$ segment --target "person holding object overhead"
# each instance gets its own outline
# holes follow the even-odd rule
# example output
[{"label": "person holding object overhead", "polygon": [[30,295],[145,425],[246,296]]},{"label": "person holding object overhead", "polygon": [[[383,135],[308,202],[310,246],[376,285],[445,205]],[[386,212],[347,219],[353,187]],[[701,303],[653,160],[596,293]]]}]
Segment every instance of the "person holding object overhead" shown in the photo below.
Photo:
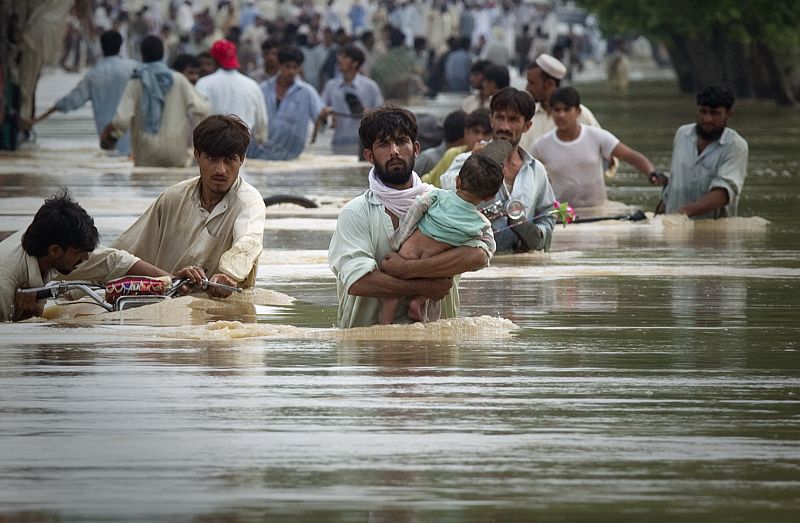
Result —
[{"label": "person holding object overhead", "polygon": [[695,123],[681,126],[677,131],[674,138],[670,176],[655,212],[678,213],[695,218],[715,218],[737,216],[739,198],[747,172],[748,154],[748,144],[737,132],[727,126],[736,97],[729,88],[721,86],[709,86],[697,93],[697,117]]},{"label": "person holding object overhead", "polygon": [[545,165],[552,186],[557,200],[564,202],[568,201],[573,207],[596,207],[604,205],[607,201],[607,193],[604,175],[604,160],[608,161],[612,155],[621,159],[649,177],[650,182],[655,185],[660,183],[661,174],[655,171],[652,164],[645,156],[624,144],[616,136],[604,129],[578,123],[581,111],[580,97],[578,91],[572,87],[562,87],[555,91],[550,98],[549,103],[550,109],[556,128],[534,142],[530,152]]}]

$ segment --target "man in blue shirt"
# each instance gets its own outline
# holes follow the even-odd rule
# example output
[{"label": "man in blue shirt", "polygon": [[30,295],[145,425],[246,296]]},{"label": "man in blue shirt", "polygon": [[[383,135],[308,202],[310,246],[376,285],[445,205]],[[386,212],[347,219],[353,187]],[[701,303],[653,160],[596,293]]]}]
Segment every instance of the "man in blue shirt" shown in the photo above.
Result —
[{"label": "man in blue shirt", "polygon": [[384,101],[380,89],[375,81],[362,75],[359,71],[365,59],[365,54],[360,48],[353,44],[347,44],[338,51],[337,58],[338,67],[342,74],[341,78],[333,78],[326,83],[321,96],[326,108],[320,118],[324,120],[332,113],[334,120],[334,135],[332,139],[332,149],[335,154],[349,154],[356,155],[360,154],[362,149],[359,138],[358,131],[363,113],[370,109],[383,105]]},{"label": "man in blue shirt", "polygon": [[308,133],[308,124],[316,121],[324,109],[323,103],[315,89],[309,84],[298,77],[304,56],[300,49],[294,46],[282,46],[278,51],[279,70],[276,76],[260,84],[265,100],[268,116],[268,142],[253,145],[248,152],[248,157],[270,160],[291,160],[297,158],[304,149]]},{"label": "man in blue shirt", "polygon": [[[33,120],[32,125],[40,122],[56,111],[66,113],[82,107],[87,101],[92,100],[96,128],[99,135],[113,118],[125,88],[134,71],[141,65],[139,62],[119,56],[122,40],[120,33],[112,29],[101,34],[100,41],[104,56],[102,60],[88,71],[84,77],[70,93],[58,100],[52,108]],[[126,156],[131,154],[131,144],[130,131],[116,142],[115,153]]]}]

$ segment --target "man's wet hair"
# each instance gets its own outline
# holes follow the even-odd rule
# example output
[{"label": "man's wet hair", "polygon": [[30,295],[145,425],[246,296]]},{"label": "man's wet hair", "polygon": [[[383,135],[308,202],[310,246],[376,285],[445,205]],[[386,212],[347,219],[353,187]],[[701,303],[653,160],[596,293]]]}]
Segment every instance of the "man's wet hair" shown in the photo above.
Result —
[{"label": "man's wet hair", "polygon": [[359,47],[354,44],[347,44],[338,49],[338,54],[342,54],[346,56],[352,60],[358,63],[359,67],[363,64],[366,58],[365,54]]},{"label": "man's wet hair", "polygon": [[226,115],[217,114],[208,116],[196,126],[193,132],[193,144],[195,149],[209,156],[226,158],[234,154],[243,159],[250,142],[251,133],[249,127],[237,116],[232,114]]},{"label": "man's wet hair", "polygon": [[304,60],[304,56],[302,52],[298,47],[294,46],[286,45],[279,48],[277,53],[277,57],[279,64],[283,64],[293,62],[301,66]]},{"label": "man's wet hair", "polygon": [[503,173],[502,166],[494,160],[480,154],[472,154],[465,161],[460,170],[458,175],[461,181],[460,188],[473,194],[484,200],[494,196],[499,190],[503,181]]},{"label": "man's wet hair", "polygon": [[182,72],[191,67],[197,68],[199,69],[201,65],[199,58],[197,56],[190,54],[179,54],[174,60],[172,65],[172,69],[179,72]]},{"label": "man's wet hair", "polygon": [[418,130],[415,115],[406,109],[394,106],[387,106],[378,108],[367,113],[362,120],[359,129],[359,138],[364,148],[371,149],[376,141],[404,136],[408,136],[412,142],[417,141]]},{"label": "man's wet hair", "polygon": [[535,103],[532,97],[527,91],[519,90],[513,87],[505,87],[492,96],[490,104],[490,109],[492,113],[499,111],[509,110],[522,115],[525,121],[531,120],[535,111]]},{"label": "man's wet hair", "polygon": [[80,250],[90,252],[95,249],[99,241],[99,234],[91,217],[83,208],[70,198],[68,191],[64,189],[61,193],[48,198],[39,209],[22,237],[21,243],[24,250],[30,256],[41,257],[47,255],[50,245],[57,245],[66,250],[71,247]]},{"label": "man's wet hair", "polygon": [[552,108],[557,103],[563,104],[568,108],[579,108],[581,103],[579,94],[577,90],[570,86],[568,86],[559,88],[550,96],[549,103]]},{"label": "man's wet hair", "polygon": [[466,117],[466,113],[460,110],[456,110],[447,115],[443,122],[442,127],[445,143],[451,143],[463,138],[464,134]]},{"label": "man's wet hair", "polygon": [[499,90],[500,89],[510,86],[510,81],[509,72],[507,67],[496,64],[490,64],[484,71],[484,81],[493,81]]},{"label": "man's wet hair", "polygon": [[470,67],[470,73],[484,73],[488,66],[492,64],[489,60],[481,59],[474,62]]},{"label": "man's wet hair", "polygon": [[735,102],[735,96],[732,90],[728,86],[720,85],[713,85],[706,87],[699,92],[696,97],[696,102],[698,106],[705,106],[713,108],[722,107],[731,110]]},{"label": "man's wet hair", "polygon": [[465,123],[465,129],[471,129],[477,127],[481,127],[486,132],[491,133],[492,129],[491,124],[490,113],[488,109],[484,108],[479,108],[466,115]]},{"label": "man's wet hair", "polygon": [[100,42],[103,55],[107,57],[117,55],[120,51],[123,40],[121,34],[115,30],[106,30],[100,36]]},{"label": "man's wet hair", "polygon": [[164,55],[164,48],[162,40],[158,36],[150,35],[143,39],[140,45],[140,49],[143,63],[147,63],[156,62],[162,60]]}]

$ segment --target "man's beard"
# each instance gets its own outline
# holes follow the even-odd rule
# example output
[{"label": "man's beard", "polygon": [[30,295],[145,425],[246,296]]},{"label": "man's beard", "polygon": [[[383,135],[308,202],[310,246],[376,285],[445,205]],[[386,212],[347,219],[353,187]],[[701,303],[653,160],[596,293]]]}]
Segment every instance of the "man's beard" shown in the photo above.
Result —
[{"label": "man's beard", "polygon": [[[401,159],[393,160],[392,168],[384,170],[385,169],[377,164],[374,164],[375,173],[379,180],[386,185],[403,185],[407,183],[411,177],[414,168],[415,158],[411,156],[409,163],[407,163]],[[401,169],[398,162],[402,162],[403,168]]]},{"label": "man's beard", "polygon": [[724,127],[710,131],[706,131],[702,129],[700,125],[696,124],[696,132],[697,136],[704,140],[711,142],[716,141],[720,138],[726,128]]}]

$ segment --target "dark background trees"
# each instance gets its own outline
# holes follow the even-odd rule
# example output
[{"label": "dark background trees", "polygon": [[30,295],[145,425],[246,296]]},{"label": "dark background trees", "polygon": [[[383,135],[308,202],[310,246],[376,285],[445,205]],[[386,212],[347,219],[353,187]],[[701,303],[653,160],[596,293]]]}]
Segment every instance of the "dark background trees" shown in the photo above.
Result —
[{"label": "dark background trees", "polygon": [[656,42],[662,42],[669,50],[680,87],[684,92],[694,92],[707,84],[724,82],[732,86],[740,97],[772,98],[780,105],[795,105],[800,97],[800,1],[790,0],[578,0],[582,6],[596,13],[606,36],[641,34]]}]

